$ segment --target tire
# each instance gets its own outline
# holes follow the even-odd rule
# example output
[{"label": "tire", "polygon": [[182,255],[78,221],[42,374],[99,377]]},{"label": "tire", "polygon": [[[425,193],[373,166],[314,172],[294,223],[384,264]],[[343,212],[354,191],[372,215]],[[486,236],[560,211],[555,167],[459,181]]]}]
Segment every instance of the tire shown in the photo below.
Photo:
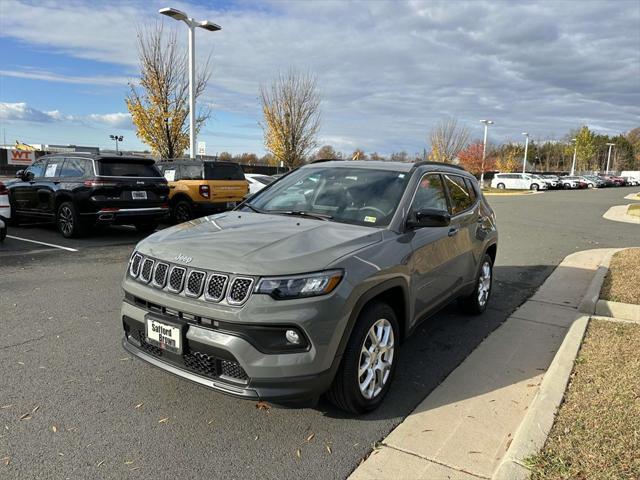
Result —
[{"label": "tire", "polygon": [[143,233],[150,233],[154,232],[157,228],[159,224],[158,222],[149,222],[147,223],[138,223],[134,224],[135,227],[138,232]]},{"label": "tire", "polygon": [[531,190],[536,191],[540,190],[539,189],[539,185],[535,183],[531,185]]},{"label": "tire", "polygon": [[486,309],[490,299],[492,289],[493,271],[493,261],[489,255],[485,253],[477,275],[476,274],[475,285],[473,293],[468,296],[459,299],[459,305],[463,311],[470,314],[477,315],[482,314]]},{"label": "tire", "polygon": [[71,202],[63,202],[58,207],[56,214],[56,224],[61,234],[66,238],[76,238],[84,234],[84,229],[80,222],[80,218],[75,205]]},{"label": "tire", "polygon": [[570,184],[565,183],[564,185],[563,183],[563,189],[567,190],[572,188]]},{"label": "tire", "polygon": [[497,188],[503,190],[501,189],[505,189],[505,184],[503,183],[498,183],[497,186]]},{"label": "tire", "polygon": [[0,243],[4,241],[7,235],[7,226],[0,228]]},{"label": "tire", "polygon": [[[357,414],[365,413],[373,410],[381,404],[392,382],[398,358],[399,328],[394,310],[386,303],[375,301],[366,305],[359,315],[350,337],[339,368],[327,395],[328,400],[341,410]],[[366,349],[370,351],[369,362],[373,353],[374,362],[379,366],[379,361],[387,360],[387,369],[366,369],[360,377],[358,373],[362,362],[367,359],[360,353]],[[381,335],[387,346],[383,346],[381,351],[372,343],[369,334],[372,329],[374,337],[376,331],[382,331]],[[365,382],[370,375],[372,379],[383,380],[383,387],[378,390],[378,384],[371,385],[371,381]],[[375,328],[376,323],[384,329]]]},{"label": "tire", "polygon": [[174,206],[172,212],[173,219],[175,223],[183,223],[188,221],[192,219],[193,215],[192,208],[190,202],[183,200],[179,200]]},{"label": "tire", "polygon": [[588,183],[587,186],[588,189],[590,189],[594,188],[594,185],[590,183]]}]

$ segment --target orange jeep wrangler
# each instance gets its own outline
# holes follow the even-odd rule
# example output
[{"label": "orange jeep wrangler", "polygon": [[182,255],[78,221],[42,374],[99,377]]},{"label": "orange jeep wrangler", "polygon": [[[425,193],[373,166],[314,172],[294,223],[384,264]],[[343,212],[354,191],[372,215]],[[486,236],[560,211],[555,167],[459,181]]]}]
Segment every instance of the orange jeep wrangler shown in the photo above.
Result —
[{"label": "orange jeep wrangler", "polygon": [[249,191],[248,183],[239,164],[228,162],[220,162],[188,159],[190,160],[171,160],[159,162],[157,166],[167,180],[170,190],[169,197],[172,219],[179,224],[194,218],[231,209],[241,202]]}]

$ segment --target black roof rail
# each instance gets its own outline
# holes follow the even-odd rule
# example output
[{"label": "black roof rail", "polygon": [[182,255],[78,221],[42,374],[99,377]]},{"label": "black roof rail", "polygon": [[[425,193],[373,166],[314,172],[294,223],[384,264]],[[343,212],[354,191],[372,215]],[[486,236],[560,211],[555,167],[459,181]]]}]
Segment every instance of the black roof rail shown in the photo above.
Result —
[{"label": "black roof rail", "polygon": [[415,162],[413,168],[414,169],[420,166],[426,166],[424,165],[431,166],[441,166],[455,168],[466,172],[466,169],[464,167],[457,165],[443,162],[429,161],[422,161],[418,162]]}]

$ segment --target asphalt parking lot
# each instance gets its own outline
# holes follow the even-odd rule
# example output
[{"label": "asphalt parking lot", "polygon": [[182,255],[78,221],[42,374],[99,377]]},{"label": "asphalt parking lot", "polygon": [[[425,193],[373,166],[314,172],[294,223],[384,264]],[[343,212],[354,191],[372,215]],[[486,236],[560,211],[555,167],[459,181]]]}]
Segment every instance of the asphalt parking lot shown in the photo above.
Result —
[{"label": "asphalt parking lot", "polygon": [[381,409],[363,417],[351,417],[322,402],[315,409],[256,408],[256,403],[223,396],[133,360],[121,347],[120,283],[129,254],[141,235],[126,227],[99,232],[85,239],[65,240],[52,228],[35,226],[11,228],[6,243],[0,246],[0,470],[0,477],[12,478],[344,478],[358,465],[359,461],[517,307],[527,299],[567,254],[588,248],[640,246],[640,226],[603,220],[602,215],[610,206],[628,203],[622,198],[638,188],[615,188],[593,191],[555,191],[529,196],[489,197],[496,212],[500,231],[495,288],[489,310],[481,317],[465,317],[453,305],[425,322],[403,347],[395,382]]}]

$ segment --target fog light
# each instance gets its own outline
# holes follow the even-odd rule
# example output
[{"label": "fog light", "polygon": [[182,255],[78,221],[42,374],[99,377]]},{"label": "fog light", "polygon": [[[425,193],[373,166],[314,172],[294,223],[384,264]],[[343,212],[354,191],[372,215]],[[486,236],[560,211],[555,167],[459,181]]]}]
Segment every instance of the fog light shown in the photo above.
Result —
[{"label": "fog light", "polygon": [[294,330],[290,329],[286,331],[285,335],[287,342],[291,343],[292,344],[299,344],[301,340],[299,333]]}]

